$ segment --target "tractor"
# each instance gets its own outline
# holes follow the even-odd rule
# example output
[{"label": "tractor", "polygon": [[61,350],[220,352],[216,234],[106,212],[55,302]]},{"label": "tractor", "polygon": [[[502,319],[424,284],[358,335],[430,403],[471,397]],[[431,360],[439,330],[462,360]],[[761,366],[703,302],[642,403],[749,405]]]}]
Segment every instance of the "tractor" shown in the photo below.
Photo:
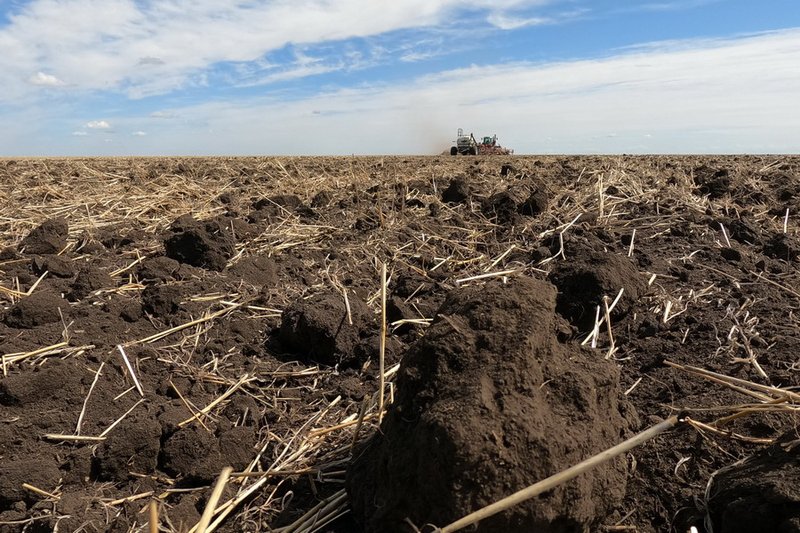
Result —
[{"label": "tractor", "polygon": [[456,142],[456,146],[451,147],[450,154],[454,156],[459,154],[466,155],[508,155],[513,154],[513,150],[507,149],[497,144],[497,135],[484,137],[480,143],[476,140],[472,133],[465,135],[463,129],[459,128]]}]

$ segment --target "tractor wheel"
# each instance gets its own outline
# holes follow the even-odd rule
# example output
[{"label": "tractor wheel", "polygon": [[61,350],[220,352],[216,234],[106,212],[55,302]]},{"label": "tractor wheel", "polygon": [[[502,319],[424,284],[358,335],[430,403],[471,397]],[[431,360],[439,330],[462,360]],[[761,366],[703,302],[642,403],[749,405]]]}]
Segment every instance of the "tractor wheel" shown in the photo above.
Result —
[{"label": "tractor wheel", "polygon": [[450,155],[452,156],[456,156],[458,154],[458,150],[457,147],[451,147],[450,151]]}]

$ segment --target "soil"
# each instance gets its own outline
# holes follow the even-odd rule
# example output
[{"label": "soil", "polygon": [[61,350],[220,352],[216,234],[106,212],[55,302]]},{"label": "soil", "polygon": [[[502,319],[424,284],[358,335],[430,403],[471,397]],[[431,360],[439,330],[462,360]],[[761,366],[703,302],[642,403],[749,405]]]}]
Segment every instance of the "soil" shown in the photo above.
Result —
[{"label": "soil", "polygon": [[[546,282],[520,277],[505,285],[497,284],[451,291],[424,337],[405,353],[397,379],[398,394],[378,433],[358,452],[348,474],[348,488],[354,515],[371,531],[413,531],[407,520],[417,525],[446,524],[528,485],[531,479],[543,479],[613,445],[626,434],[628,424],[623,413],[633,414],[621,393],[616,365],[572,344],[561,344],[556,337],[556,289]],[[534,500],[481,522],[478,531],[579,531],[593,526],[625,497],[626,463],[619,458],[567,487],[559,487],[540,500]]]},{"label": "soil", "polygon": [[[561,470],[675,413],[687,413],[690,421],[577,480],[480,524],[480,531],[711,531],[798,531],[797,397],[782,392],[783,405],[759,387],[798,388],[800,285],[800,157],[502,157],[251,158],[0,160],[0,355],[0,531],[146,531],[149,501],[156,497],[162,530],[186,531],[198,522],[218,473],[227,465],[237,470],[222,498],[251,489],[217,531],[263,531],[288,525],[326,499],[348,490],[320,532],[412,531],[411,526],[440,525]],[[388,410],[379,426],[377,408],[381,344],[381,263],[388,265],[386,368]],[[755,396],[666,364],[667,360],[742,380]]]},{"label": "soil", "polygon": [[29,233],[20,243],[20,249],[29,254],[56,254],[66,246],[69,233],[69,226],[67,221],[62,218],[50,218],[43,222]]},{"label": "soil", "polygon": [[795,430],[780,437],[777,443],[739,462],[720,470],[709,484],[706,504],[710,517],[722,531],[737,533],[756,531],[800,532],[800,488],[797,484],[797,473],[800,468],[800,436]]}]

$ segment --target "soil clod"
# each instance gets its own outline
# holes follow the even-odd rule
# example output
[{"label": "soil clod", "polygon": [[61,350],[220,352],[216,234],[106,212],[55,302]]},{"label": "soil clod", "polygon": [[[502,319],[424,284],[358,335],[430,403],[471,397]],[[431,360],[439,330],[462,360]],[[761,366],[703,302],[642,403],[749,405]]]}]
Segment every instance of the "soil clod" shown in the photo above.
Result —
[{"label": "soil clod", "polygon": [[4,318],[5,324],[13,328],[33,328],[41,325],[59,322],[61,315],[68,316],[70,307],[69,303],[54,293],[46,290],[35,292],[31,295],[23,298],[8,310]]},{"label": "soil clod", "polygon": [[471,189],[467,181],[461,176],[450,181],[449,186],[442,192],[442,200],[447,203],[457,204],[466,202],[471,197]]},{"label": "soil clod", "polygon": [[710,494],[709,509],[715,533],[748,533],[757,531],[792,532],[800,531],[800,441],[796,432],[792,431],[779,439],[777,443],[736,464],[725,468],[718,472],[713,479]]},{"label": "soil clod", "polygon": [[614,309],[612,316],[623,317],[646,291],[645,279],[639,274],[630,259],[620,255],[593,250],[583,255],[558,264],[550,275],[550,280],[558,287],[557,311],[583,331],[591,329],[594,325],[597,306],[601,306],[601,316],[604,312],[603,297],[609,297],[609,307],[621,289],[624,289],[622,297]]},{"label": "soil clod", "polygon": [[32,262],[33,271],[38,275],[43,275],[46,271],[50,275],[61,278],[71,278],[75,273],[72,261],[62,256],[52,254],[35,257]]},{"label": "soil clod", "polygon": [[234,241],[228,229],[217,221],[204,222],[195,220],[191,217],[180,217],[171,228],[173,233],[164,240],[165,251],[167,256],[180,262],[194,266],[219,271],[223,270],[228,260],[234,254]]},{"label": "soil clod", "polygon": [[105,272],[93,266],[86,266],[79,271],[77,276],[68,295],[68,299],[72,301],[77,301],[84,298],[93,292],[100,289],[113,287],[115,284],[111,277]]},{"label": "soil clod", "polygon": [[[405,520],[406,516],[417,526],[429,523],[444,525],[615,444],[627,427],[620,409],[618,374],[615,365],[577,347],[560,344],[555,337],[555,290],[549,283],[521,277],[504,286],[497,284],[452,291],[423,338],[414,344],[401,363],[396,399],[379,431],[359,452],[346,480],[353,510],[368,532],[412,531]],[[579,531],[590,526],[624,496],[625,464],[617,459],[566,487],[557,488],[546,498],[530,501],[479,523],[477,531]]]},{"label": "soil clod", "polygon": [[309,300],[301,300],[294,303],[283,313],[279,337],[283,345],[304,361],[312,361],[329,365],[343,364],[348,365],[356,363],[358,358],[356,350],[365,332],[374,322],[369,310],[363,302],[353,295],[349,296],[351,324],[348,319],[347,308],[342,293],[327,293]]},{"label": "soil clod", "polygon": [[26,254],[55,254],[59,252],[66,246],[69,233],[69,226],[67,221],[62,218],[51,218],[46,220],[40,225],[32,230],[20,243],[20,247]]}]

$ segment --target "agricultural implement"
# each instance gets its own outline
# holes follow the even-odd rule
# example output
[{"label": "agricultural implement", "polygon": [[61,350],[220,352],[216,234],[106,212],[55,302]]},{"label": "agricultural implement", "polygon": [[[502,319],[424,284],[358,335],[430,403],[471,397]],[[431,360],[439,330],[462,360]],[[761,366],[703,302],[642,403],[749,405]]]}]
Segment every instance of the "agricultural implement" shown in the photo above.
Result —
[{"label": "agricultural implement", "polygon": [[464,155],[508,155],[513,154],[513,150],[505,148],[497,144],[497,135],[483,137],[479,143],[471,132],[468,136],[464,133],[463,129],[459,128],[455,147],[451,147],[450,154],[454,156],[459,154]]}]

